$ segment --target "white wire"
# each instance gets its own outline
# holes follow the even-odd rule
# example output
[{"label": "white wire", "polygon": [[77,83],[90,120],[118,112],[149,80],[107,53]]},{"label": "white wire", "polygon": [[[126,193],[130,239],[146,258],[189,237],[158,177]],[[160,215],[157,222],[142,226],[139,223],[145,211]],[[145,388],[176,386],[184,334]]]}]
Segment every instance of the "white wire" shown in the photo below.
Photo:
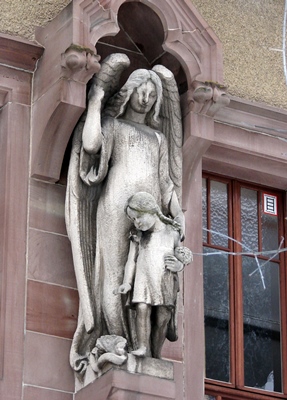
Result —
[{"label": "white wire", "polygon": [[[282,238],[278,249],[258,252],[254,251],[239,241],[229,236],[213,230],[209,229],[203,228],[203,230],[217,235],[233,241],[237,243],[247,250],[247,252],[236,252],[220,251],[216,251],[209,253],[193,253],[193,255],[202,256],[211,256],[225,254],[238,256],[241,255],[254,256],[257,267],[253,272],[249,274],[250,278],[254,273],[259,272],[261,278],[262,284],[264,289],[266,289],[265,281],[263,273],[262,268],[278,255],[282,252],[287,251],[287,248],[282,248],[283,243],[285,238]],[[271,257],[261,265],[258,258],[259,255],[266,255],[271,253]]]}]

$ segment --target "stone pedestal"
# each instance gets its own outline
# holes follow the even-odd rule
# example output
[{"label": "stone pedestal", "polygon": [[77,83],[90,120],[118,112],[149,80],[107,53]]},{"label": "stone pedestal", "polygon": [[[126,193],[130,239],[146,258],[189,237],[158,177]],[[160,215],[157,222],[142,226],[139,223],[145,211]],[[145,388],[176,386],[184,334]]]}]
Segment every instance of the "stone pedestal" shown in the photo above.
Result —
[{"label": "stone pedestal", "polygon": [[[124,370],[112,369],[82,389],[74,395],[74,400],[108,400],[148,400],[152,399],[161,400],[175,400],[175,383],[173,380],[160,378],[143,374],[135,373],[131,373]],[[145,370],[145,365],[141,367]]]},{"label": "stone pedestal", "polygon": [[93,386],[95,380],[101,380],[103,377],[105,375],[112,371],[118,370],[127,372],[129,377],[131,373],[132,374],[141,374],[142,376],[146,376],[155,377],[158,381],[158,379],[162,379],[166,380],[173,381],[174,375],[173,363],[168,361],[156,359],[148,357],[142,358],[136,357],[132,354],[128,354],[128,358],[126,363],[121,366],[116,366],[112,364],[108,363],[101,369],[100,374],[96,374],[92,369],[90,365],[88,367],[83,381],[76,380],[76,392],[81,391],[87,386],[92,384]]}]

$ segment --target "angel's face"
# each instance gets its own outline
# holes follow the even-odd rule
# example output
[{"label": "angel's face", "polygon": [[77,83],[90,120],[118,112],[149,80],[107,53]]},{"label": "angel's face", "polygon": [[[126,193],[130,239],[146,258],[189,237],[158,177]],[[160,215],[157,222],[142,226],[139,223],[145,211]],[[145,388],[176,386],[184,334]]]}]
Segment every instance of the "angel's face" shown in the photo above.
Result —
[{"label": "angel's face", "polygon": [[148,81],[140,85],[139,87],[135,88],[130,98],[130,106],[133,110],[134,111],[141,114],[145,114],[149,112],[154,104],[155,104],[157,97],[156,87],[152,81],[148,80]]}]

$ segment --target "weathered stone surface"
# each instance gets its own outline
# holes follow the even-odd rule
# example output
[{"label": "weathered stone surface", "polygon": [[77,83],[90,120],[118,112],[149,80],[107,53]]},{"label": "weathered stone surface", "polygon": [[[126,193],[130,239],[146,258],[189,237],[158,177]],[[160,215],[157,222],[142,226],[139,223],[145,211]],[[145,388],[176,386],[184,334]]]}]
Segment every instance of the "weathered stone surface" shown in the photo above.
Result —
[{"label": "weathered stone surface", "polygon": [[141,374],[132,374],[123,370],[111,369],[105,374],[75,394],[75,400],[83,400],[87,398],[92,399],[90,400],[124,399],[128,398],[134,400],[140,397],[140,399],[145,400],[155,399],[162,400],[172,400],[179,399],[176,395],[175,386],[175,382],[171,380],[153,377]]},{"label": "weathered stone surface", "polygon": [[[93,361],[92,353],[98,355],[97,344],[104,334],[122,336],[126,339],[128,348],[135,356],[160,358],[165,337],[172,341],[177,340],[177,294],[179,289],[177,272],[181,271],[191,260],[187,249],[179,245],[184,232],[184,218],[181,208],[182,157],[181,150],[183,139],[178,89],[173,74],[163,66],[155,66],[152,70],[140,69],[134,71],[122,88],[117,88],[121,73],[130,64],[126,55],[116,53],[104,60],[100,71],[94,78],[88,95],[89,101],[85,121],[80,121],[75,131],[71,154],[66,201],[66,216],[67,230],[71,243],[80,299],[79,319],[71,350],[70,364],[80,379]],[[125,299],[128,290],[132,293],[128,312]],[[129,240],[129,232],[136,229],[137,240]],[[159,121],[165,117],[162,134],[158,131]],[[106,240],[106,236],[113,242],[112,248]],[[105,179],[105,187],[100,183]],[[145,240],[144,235],[151,235]]]}]

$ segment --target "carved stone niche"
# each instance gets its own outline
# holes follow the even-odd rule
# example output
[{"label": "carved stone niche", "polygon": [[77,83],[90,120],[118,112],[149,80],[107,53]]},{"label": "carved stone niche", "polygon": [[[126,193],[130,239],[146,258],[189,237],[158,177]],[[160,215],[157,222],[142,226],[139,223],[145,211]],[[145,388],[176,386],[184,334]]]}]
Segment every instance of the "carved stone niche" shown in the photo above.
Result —
[{"label": "carved stone niche", "polygon": [[[126,1],[122,0],[106,0],[98,2],[90,0],[74,0],[52,21],[44,28],[36,29],[36,40],[46,48],[44,54],[39,63],[35,76],[33,100],[32,176],[51,182],[59,181],[64,152],[73,129],[86,105],[86,84],[99,67],[98,51],[103,56],[116,51],[127,52],[132,60],[132,68],[147,67],[159,62],[171,68],[177,77],[181,92],[187,92],[185,112],[189,111],[189,103],[194,101],[191,96],[194,89],[192,83],[196,80],[203,82],[207,81],[222,82],[222,74],[221,47],[217,38],[192,5],[182,0],[169,5],[165,0]],[[130,16],[138,14],[142,21],[142,26],[133,25]],[[122,31],[118,21],[122,14]]]},{"label": "carved stone niche", "polygon": [[[112,53],[123,52],[129,56],[132,65],[126,74],[137,68],[150,68],[157,64],[163,64],[174,73],[181,94],[184,129],[183,162],[183,209],[189,209],[188,203],[193,207],[193,211],[187,211],[187,220],[186,245],[194,251],[201,251],[201,234],[194,235],[194,226],[200,226],[200,213],[196,206],[201,207],[201,158],[213,140],[214,130],[214,115],[220,107],[229,104],[222,81],[222,55],[220,43],[210,28],[197,12],[191,1],[143,0],[139,1],[111,0],[74,0],[50,23],[46,27],[37,30],[36,40],[46,48],[35,75],[33,99],[32,130],[32,158],[31,173],[33,177],[51,182],[59,182],[65,151],[74,127],[86,106],[86,85],[95,72],[99,71],[99,55],[103,58]],[[174,398],[183,399],[186,392],[191,399],[203,399],[204,365],[202,263],[198,256],[191,268],[187,268],[184,274],[185,285],[184,306],[180,312],[184,320],[183,331],[174,358],[178,361],[175,376],[175,385],[168,395],[159,392],[151,398]],[[142,398],[150,398],[150,394],[141,392],[142,379],[124,371],[109,372],[93,383],[94,387],[87,386],[83,391],[87,390],[95,394],[89,398],[120,398],[115,395],[116,390],[142,393]],[[152,386],[154,377],[148,377],[145,383]],[[86,398],[81,390],[77,395],[77,399]],[[98,397],[102,384],[104,388],[102,397]],[[126,390],[121,383],[126,381]],[[156,387],[160,389],[161,385],[157,383]]]}]

